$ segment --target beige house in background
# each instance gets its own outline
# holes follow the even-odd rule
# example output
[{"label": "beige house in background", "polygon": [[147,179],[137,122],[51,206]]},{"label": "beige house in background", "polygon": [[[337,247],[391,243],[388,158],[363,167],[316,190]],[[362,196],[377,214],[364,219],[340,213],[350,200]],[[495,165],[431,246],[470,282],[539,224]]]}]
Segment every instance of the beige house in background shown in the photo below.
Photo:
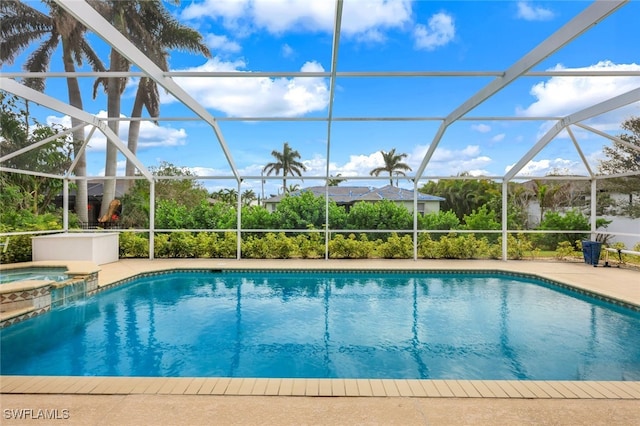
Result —
[{"label": "beige house in background", "polygon": [[[388,200],[393,202],[398,205],[406,207],[409,212],[413,212],[414,204],[414,191],[388,185],[381,188],[377,188],[365,186],[328,186],[328,198],[340,206],[345,206],[347,212],[356,203],[361,201],[373,203],[384,200]],[[265,208],[270,212],[274,212],[282,199],[286,196],[295,196],[299,195],[303,192],[311,192],[315,196],[325,196],[327,189],[325,186],[315,186],[302,189],[291,193],[287,195],[280,195],[269,198],[263,201]],[[436,196],[418,193],[417,198],[417,209],[420,214],[431,213],[440,211],[440,202],[446,199]]]}]

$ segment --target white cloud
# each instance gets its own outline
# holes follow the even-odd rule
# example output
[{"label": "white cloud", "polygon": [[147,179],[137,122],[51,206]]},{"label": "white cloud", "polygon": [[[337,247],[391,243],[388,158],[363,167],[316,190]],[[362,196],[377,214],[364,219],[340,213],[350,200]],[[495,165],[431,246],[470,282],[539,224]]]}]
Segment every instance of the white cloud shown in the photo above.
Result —
[{"label": "white cloud", "polygon": [[[585,168],[583,164],[576,161],[559,158],[554,159],[550,159],[532,160],[517,173],[518,176],[545,176],[552,173],[572,174],[575,175],[585,173]],[[505,166],[505,173],[509,171],[515,164],[515,163]]]},{"label": "white cloud", "polygon": [[[213,0],[205,0],[204,2],[187,6],[182,13],[183,19],[197,19],[204,17],[219,18],[227,29],[244,34],[249,34],[257,29],[262,29],[273,34],[280,34],[290,31],[311,31],[332,32],[334,23],[335,7],[334,2],[325,0],[243,0],[234,1]],[[366,1],[348,1],[344,3],[341,27],[344,35],[372,40],[380,39],[380,29],[400,28],[411,21],[411,0],[368,0]]]},{"label": "white cloud", "polygon": [[[310,112],[321,111],[327,107],[329,98],[329,91],[327,79],[321,78],[310,78],[304,77],[286,78],[250,77],[226,78],[188,78],[180,77],[175,80],[203,106],[221,111],[230,116],[279,116],[290,117],[301,116]],[[201,66],[189,69],[189,71],[241,71],[245,65],[243,61],[226,62],[216,57]],[[306,62],[301,68],[302,72],[320,72],[324,71],[323,67],[317,62]],[[173,102],[173,98],[169,96],[163,96],[163,102]]]},{"label": "white cloud", "polygon": [[434,50],[438,47],[444,46],[454,39],[455,35],[455,26],[452,16],[441,11],[440,13],[434,14],[429,20],[427,25],[420,24],[416,24],[414,31],[414,35],[415,47],[419,49]]},{"label": "white cloud", "polygon": [[[185,129],[175,129],[170,127],[158,126],[148,121],[142,121],[141,123],[138,141],[138,151],[153,147],[161,147],[180,146],[186,144],[187,136]],[[106,148],[106,137],[99,131],[95,131],[87,146],[87,151],[104,151]],[[47,124],[60,124],[67,128],[71,127],[71,120],[69,116],[48,116],[46,119]],[[120,123],[118,135],[121,141],[126,145],[127,143],[129,128],[129,121],[121,121]],[[107,118],[107,111],[100,111],[96,116],[100,118]],[[89,133],[90,129],[88,125],[85,129],[85,138]],[[121,114],[122,119],[127,117]]]},{"label": "white cloud", "polygon": [[500,134],[498,134],[492,137],[491,140],[493,142],[499,142],[503,140],[506,136],[506,134],[502,133]]},{"label": "white cloud", "polygon": [[[517,114],[524,116],[564,116],[581,110],[604,101],[610,98],[640,87],[640,77],[602,76],[583,77],[553,77],[545,81],[535,84],[531,89],[530,93],[536,100],[526,108],[517,108]],[[604,114],[590,122],[601,130],[618,130],[621,122],[638,111],[638,103]],[[611,71],[640,70],[640,65],[634,64],[615,64],[609,61],[601,61],[594,65],[580,68],[566,68],[561,65],[558,65],[551,70]]]},{"label": "white cloud", "polygon": [[205,40],[206,45],[214,52],[219,52],[221,51],[235,53],[241,51],[241,46],[236,42],[231,40],[225,35],[217,35],[210,33],[206,35]]},{"label": "white cloud", "polygon": [[517,4],[517,18],[522,19],[529,21],[545,21],[553,19],[555,15],[551,10],[544,8],[540,6],[532,6],[529,2],[525,1],[519,1]]},{"label": "white cloud", "polygon": [[292,57],[295,55],[295,51],[294,50],[291,46],[285,43],[282,47],[281,49],[281,53],[283,57],[288,58]]},{"label": "white cloud", "polygon": [[486,133],[490,131],[491,131],[491,127],[488,125],[481,123],[479,124],[475,124],[471,126],[472,130],[482,133]]}]

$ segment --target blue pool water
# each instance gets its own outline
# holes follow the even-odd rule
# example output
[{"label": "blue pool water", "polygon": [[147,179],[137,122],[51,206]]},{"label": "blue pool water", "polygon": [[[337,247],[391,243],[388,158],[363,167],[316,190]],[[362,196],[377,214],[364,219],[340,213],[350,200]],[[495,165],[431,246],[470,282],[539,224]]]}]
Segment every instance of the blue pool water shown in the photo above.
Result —
[{"label": "blue pool water", "polygon": [[21,268],[0,270],[0,284],[28,280],[50,280],[60,282],[69,279],[68,275],[66,273],[66,268],[31,267],[33,268]]},{"label": "blue pool water", "polygon": [[555,286],[515,277],[466,274],[319,272],[224,272],[178,272],[142,279],[2,330],[1,373],[35,375],[179,376],[377,378],[588,380],[640,380],[640,313],[565,291]]}]

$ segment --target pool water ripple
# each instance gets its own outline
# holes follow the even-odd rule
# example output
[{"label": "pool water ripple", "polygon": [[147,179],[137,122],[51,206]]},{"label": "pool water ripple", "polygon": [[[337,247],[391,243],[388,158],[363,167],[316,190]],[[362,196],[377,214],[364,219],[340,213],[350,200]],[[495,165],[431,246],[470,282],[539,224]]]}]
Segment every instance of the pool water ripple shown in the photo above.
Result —
[{"label": "pool water ripple", "polygon": [[299,272],[295,273],[228,271],[223,273],[179,272],[137,279],[127,284],[2,330],[1,374],[52,375],[203,377],[366,378],[564,380],[638,380],[640,376],[640,313],[525,278],[479,274],[466,274]]}]

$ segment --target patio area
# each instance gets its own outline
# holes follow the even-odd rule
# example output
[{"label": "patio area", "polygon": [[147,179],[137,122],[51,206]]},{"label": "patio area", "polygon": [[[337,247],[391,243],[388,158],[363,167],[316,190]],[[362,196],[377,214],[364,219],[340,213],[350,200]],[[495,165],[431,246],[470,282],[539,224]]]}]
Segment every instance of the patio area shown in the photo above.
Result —
[{"label": "patio area", "polygon": [[[471,381],[467,380],[393,380],[202,378],[36,377],[4,376],[1,380],[3,422],[7,424],[25,424],[43,416],[64,420],[66,424],[263,424],[584,424],[631,425],[640,423],[640,382]],[[562,283],[625,305],[640,306],[640,272],[631,269],[595,267],[577,262],[539,261],[519,261],[349,260],[250,260],[194,259],[144,260],[130,259],[100,266],[99,287],[106,287],[145,272],[174,269],[337,269],[416,270],[462,270],[505,271],[535,275]]]}]

